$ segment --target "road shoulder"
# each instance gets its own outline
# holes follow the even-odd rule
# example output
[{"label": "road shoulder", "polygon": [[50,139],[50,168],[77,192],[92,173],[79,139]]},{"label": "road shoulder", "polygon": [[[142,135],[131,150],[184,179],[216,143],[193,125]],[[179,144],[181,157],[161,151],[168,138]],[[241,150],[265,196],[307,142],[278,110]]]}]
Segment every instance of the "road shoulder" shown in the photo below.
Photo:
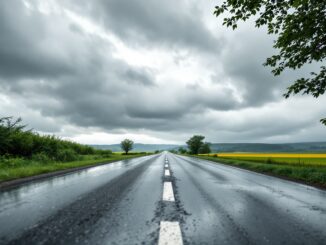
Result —
[{"label": "road shoulder", "polygon": [[125,159],[121,158],[123,159],[106,160],[102,162],[91,163],[91,164],[83,166],[70,168],[61,170],[57,170],[45,173],[19,178],[10,180],[0,181],[0,191],[1,191],[17,187],[17,186],[28,183],[41,180],[43,179],[61,176],[75,172],[81,171],[86,169],[116,162],[131,159],[142,157],[144,157],[144,155],[135,155],[134,157],[130,157]]}]

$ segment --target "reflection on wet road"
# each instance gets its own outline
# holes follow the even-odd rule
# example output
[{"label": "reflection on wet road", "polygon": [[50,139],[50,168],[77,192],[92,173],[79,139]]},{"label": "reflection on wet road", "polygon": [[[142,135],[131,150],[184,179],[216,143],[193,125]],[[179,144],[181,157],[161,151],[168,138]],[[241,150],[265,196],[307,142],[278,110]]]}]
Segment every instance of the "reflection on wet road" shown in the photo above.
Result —
[{"label": "reflection on wet road", "polygon": [[[174,240],[188,244],[326,244],[326,192],[315,188],[231,167],[193,158],[174,155],[169,153],[162,154],[127,160],[91,168],[77,172],[33,182],[10,189],[3,189],[0,193],[0,244],[156,244],[173,236],[175,228],[182,231]],[[160,224],[171,225],[170,233],[161,233]]]},{"label": "reflection on wet road", "polygon": [[50,178],[48,180],[36,181],[8,191],[3,191],[0,195],[0,238],[6,241],[15,237],[22,233],[24,230],[34,226],[40,221],[45,219],[71,203],[79,200],[86,194],[118,177],[125,172],[133,169],[147,160],[154,158],[150,156],[141,158],[125,160],[110,164],[87,169],[78,172],[56,177]]},{"label": "reflection on wet road", "polygon": [[209,244],[325,244],[326,234],[326,192],[311,187],[240,169],[193,158],[172,155],[171,160],[171,166],[174,176],[177,176],[177,191],[183,207],[190,215],[185,215],[182,227],[186,242],[192,244],[200,244],[203,240]]}]

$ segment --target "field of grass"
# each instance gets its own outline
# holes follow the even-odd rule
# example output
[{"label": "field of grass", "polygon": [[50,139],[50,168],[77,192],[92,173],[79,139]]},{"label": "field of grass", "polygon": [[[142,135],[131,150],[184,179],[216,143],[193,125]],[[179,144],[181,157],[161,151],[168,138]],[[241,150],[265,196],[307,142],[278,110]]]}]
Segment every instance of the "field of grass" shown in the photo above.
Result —
[{"label": "field of grass", "polygon": [[209,156],[214,157],[214,156],[225,159],[246,160],[244,161],[260,162],[278,164],[283,164],[287,165],[288,164],[302,166],[300,165],[313,166],[326,166],[326,154],[316,153],[213,153],[209,154],[204,154],[201,156]]},{"label": "field of grass", "polygon": [[80,160],[76,161],[66,162],[44,162],[27,159],[21,158],[10,158],[6,159],[4,158],[0,159],[0,182],[15,179],[32,176],[40,174],[52,172],[60,170],[70,169],[80,167],[95,165],[101,163],[108,163],[121,160],[143,156],[149,154],[141,154],[137,153],[137,154],[124,155],[120,154],[113,154],[104,156],[102,155],[88,155],[80,156]]},{"label": "field of grass", "polygon": [[325,188],[326,188],[326,154],[294,154],[272,153],[215,153],[211,154],[203,154],[196,157],[204,159],[235,166],[255,171],[283,177],[290,179],[295,180]]}]

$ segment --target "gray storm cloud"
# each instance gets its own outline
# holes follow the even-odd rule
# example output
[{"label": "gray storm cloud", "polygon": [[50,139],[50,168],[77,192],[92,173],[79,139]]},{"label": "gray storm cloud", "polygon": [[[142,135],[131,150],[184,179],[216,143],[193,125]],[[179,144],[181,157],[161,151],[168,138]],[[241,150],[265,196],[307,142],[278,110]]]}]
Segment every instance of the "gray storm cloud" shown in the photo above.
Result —
[{"label": "gray storm cloud", "polygon": [[[40,131],[72,136],[65,131],[69,128],[77,135],[90,128],[108,133],[131,132],[141,132],[167,140],[183,141],[185,137],[196,132],[207,134],[210,141],[266,141],[275,139],[279,141],[312,140],[319,140],[325,137],[325,130],[316,122],[323,112],[321,103],[305,97],[284,102],[282,95],[292,75],[276,78],[271,75],[269,70],[261,65],[272,52],[272,39],[261,32],[248,27],[232,36],[221,30],[214,32],[206,21],[218,22],[211,14],[212,9],[194,1],[164,1],[124,1],[120,0],[81,2],[69,1],[22,1],[14,0],[0,2],[0,116],[21,116],[32,126]],[[297,107],[299,103],[303,119],[295,119]],[[311,138],[305,129],[317,132]],[[79,18],[71,18],[71,12]]]},{"label": "gray storm cloud", "polygon": [[83,3],[76,6],[75,2],[71,2],[71,7],[77,10],[81,14],[87,14],[102,25],[111,30],[126,41],[129,45],[155,47],[160,46],[177,49],[183,46],[210,53],[217,52],[221,44],[216,38],[214,34],[209,31],[203,23],[201,17],[202,13],[195,3],[191,1],[178,1],[168,0],[160,3],[154,0],[96,0],[94,1],[82,1]]}]

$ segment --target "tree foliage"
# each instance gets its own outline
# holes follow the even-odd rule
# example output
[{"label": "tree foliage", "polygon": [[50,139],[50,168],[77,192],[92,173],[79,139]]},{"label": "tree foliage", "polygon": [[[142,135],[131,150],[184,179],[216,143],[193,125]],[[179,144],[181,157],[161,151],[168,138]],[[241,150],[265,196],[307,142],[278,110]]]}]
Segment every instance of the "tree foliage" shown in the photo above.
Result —
[{"label": "tree foliage", "polygon": [[321,119],[320,121],[325,125],[326,125],[326,117],[325,119]]},{"label": "tree foliage", "polygon": [[204,143],[203,141],[205,138],[204,136],[200,135],[195,135],[191,137],[186,143],[188,146],[189,150],[191,154],[197,154],[199,153],[199,149],[201,148]]},{"label": "tree foliage", "polygon": [[187,152],[187,150],[185,148],[181,147],[179,147],[178,150],[179,153],[182,154],[186,154]]},{"label": "tree foliage", "polygon": [[20,122],[23,120],[20,118],[16,119],[18,120],[13,121],[11,117],[2,117],[4,118],[0,118],[0,154],[2,154],[7,153],[10,148],[12,148],[12,142],[11,136],[21,131],[25,127],[24,125],[20,125]]},{"label": "tree foliage", "polygon": [[204,143],[203,143],[201,147],[199,149],[199,154],[206,154],[211,153],[210,143],[206,142]]},{"label": "tree foliage", "polygon": [[121,148],[125,153],[126,154],[133,149],[133,145],[134,143],[133,141],[129,139],[126,139],[122,141],[121,144]]},{"label": "tree foliage", "polygon": [[[315,97],[322,95],[326,89],[326,66],[322,64],[326,56],[326,1],[322,0],[225,0],[219,5],[215,7],[214,14],[218,17],[224,13],[228,13],[224,19],[223,24],[234,29],[238,27],[238,21],[246,21],[252,16],[256,17],[255,21],[256,27],[267,26],[268,32],[270,34],[276,35],[276,40],[273,47],[280,52],[268,58],[264,64],[273,68],[272,73],[279,76],[285,69],[296,69],[300,68],[305,64],[315,62],[320,64],[320,72],[311,72],[311,76],[307,78],[299,78],[289,87],[284,95],[287,99],[291,95],[300,93],[305,94],[310,94]],[[325,118],[322,122],[326,122]]]}]

